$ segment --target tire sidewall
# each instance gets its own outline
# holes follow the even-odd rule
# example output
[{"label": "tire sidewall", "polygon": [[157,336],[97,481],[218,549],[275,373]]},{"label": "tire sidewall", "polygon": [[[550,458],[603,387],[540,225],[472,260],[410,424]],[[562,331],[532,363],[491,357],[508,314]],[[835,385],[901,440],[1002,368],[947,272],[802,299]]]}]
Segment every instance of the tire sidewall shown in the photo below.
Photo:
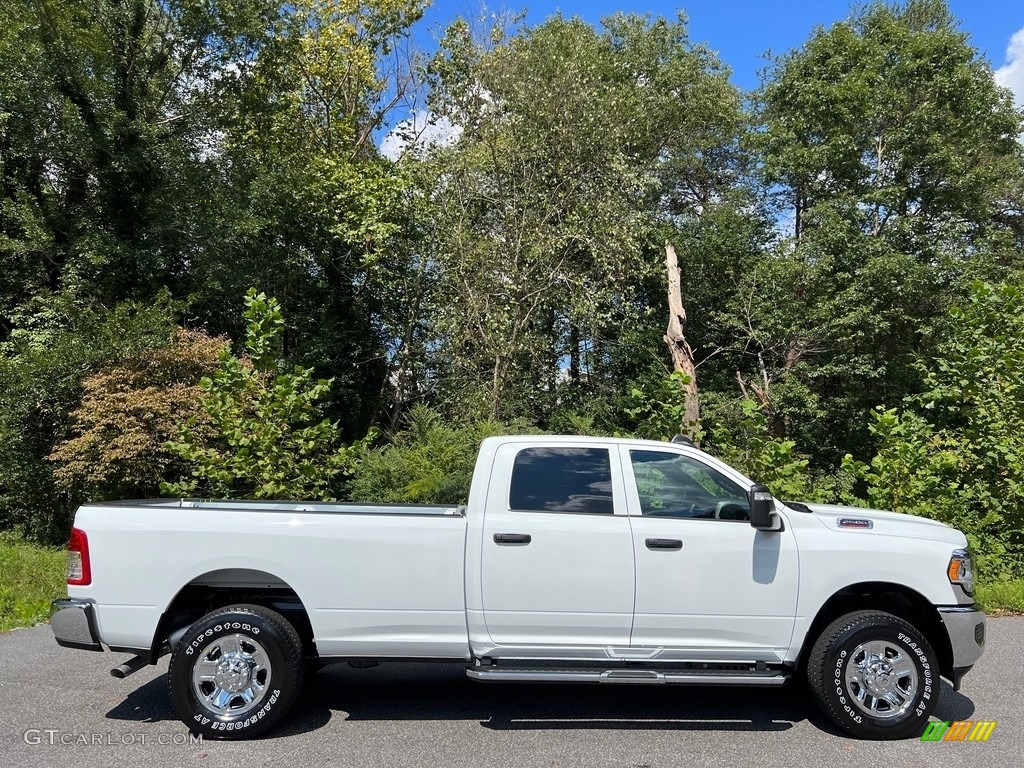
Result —
[{"label": "tire sidewall", "polygon": [[[169,682],[172,702],[180,717],[193,731],[212,738],[248,738],[266,730],[283,717],[295,696],[298,683],[289,672],[295,663],[287,656],[288,641],[274,623],[257,614],[241,610],[235,610],[205,617],[189,628],[177,646],[169,673]],[[266,652],[270,663],[270,674],[265,695],[256,708],[236,716],[226,716],[210,710],[195,693],[192,680],[194,666],[212,644],[222,637],[236,634],[251,638],[260,644]]]},{"label": "tire sidewall", "polygon": [[[939,691],[938,669],[933,649],[915,628],[895,617],[878,616],[873,619],[853,623],[838,635],[826,650],[819,674],[823,676],[821,694],[826,698],[839,719],[840,725],[854,734],[874,738],[900,738],[922,732],[936,704]],[[892,718],[876,718],[864,712],[855,703],[844,678],[852,653],[861,644],[878,640],[890,642],[903,650],[915,665],[918,676],[918,690],[911,708],[905,714]]]}]

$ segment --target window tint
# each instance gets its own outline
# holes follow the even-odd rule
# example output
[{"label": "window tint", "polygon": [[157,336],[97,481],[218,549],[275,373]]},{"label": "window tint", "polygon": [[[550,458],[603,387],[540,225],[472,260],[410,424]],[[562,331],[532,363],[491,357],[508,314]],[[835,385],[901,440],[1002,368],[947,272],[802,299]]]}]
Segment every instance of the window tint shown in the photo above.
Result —
[{"label": "window tint", "polygon": [[644,516],[654,516],[749,521],[749,502],[745,489],[713,468],[689,457],[658,451],[630,451],[630,457],[639,496],[641,511]]},{"label": "window tint", "polygon": [[525,448],[516,455],[512,472],[510,494],[510,508],[519,511],[542,511],[568,513],[613,514],[610,456],[608,449],[582,448]]}]

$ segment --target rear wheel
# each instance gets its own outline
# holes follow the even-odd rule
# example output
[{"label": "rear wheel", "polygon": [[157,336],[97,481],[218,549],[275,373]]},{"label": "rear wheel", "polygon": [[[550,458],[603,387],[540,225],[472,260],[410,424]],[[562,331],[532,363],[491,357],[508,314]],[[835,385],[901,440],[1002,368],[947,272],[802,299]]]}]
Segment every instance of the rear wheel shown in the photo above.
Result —
[{"label": "rear wheel", "polygon": [[897,616],[879,611],[861,611],[845,615],[828,626],[814,644],[808,659],[807,678],[814,697],[827,716],[843,729],[861,738],[876,739],[897,739],[920,735],[937,703],[938,693],[938,673],[935,654],[927,640],[915,627]]},{"label": "rear wheel", "polygon": [[255,605],[234,605],[207,614],[188,629],[173,653],[168,672],[169,695],[179,717],[195,732],[211,738],[240,739],[253,737],[270,729],[285,716],[297,697],[302,684],[304,668],[302,643],[293,626],[277,612]]}]

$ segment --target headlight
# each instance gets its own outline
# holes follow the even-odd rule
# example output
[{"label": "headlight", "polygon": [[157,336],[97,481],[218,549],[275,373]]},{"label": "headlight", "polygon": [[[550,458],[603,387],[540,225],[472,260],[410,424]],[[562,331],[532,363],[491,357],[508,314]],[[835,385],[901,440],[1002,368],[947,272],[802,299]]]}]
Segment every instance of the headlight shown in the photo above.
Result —
[{"label": "headlight", "polygon": [[974,587],[974,567],[970,552],[966,549],[958,549],[953,552],[947,570],[949,581],[953,584],[959,585],[968,595],[973,595]]}]

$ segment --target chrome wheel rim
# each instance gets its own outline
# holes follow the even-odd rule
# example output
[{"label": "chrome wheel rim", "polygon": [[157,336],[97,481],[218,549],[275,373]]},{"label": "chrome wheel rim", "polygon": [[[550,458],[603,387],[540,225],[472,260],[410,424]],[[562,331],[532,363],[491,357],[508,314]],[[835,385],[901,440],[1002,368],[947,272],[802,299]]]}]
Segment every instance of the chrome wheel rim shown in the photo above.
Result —
[{"label": "chrome wheel rim", "polygon": [[193,667],[192,677],[194,693],[207,708],[220,716],[236,716],[244,714],[257,707],[266,694],[271,678],[271,667],[268,655],[262,645],[247,635],[233,634],[214,639],[202,652]]},{"label": "chrome wheel rim", "polygon": [[845,683],[855,706],[873,718],[887,719],[899,717],[913,706],[917,696],[919,685],[918,671],[907,651],[894,643],[886,641],[871,641],[857,646],[850,656],[845,668]]}]

